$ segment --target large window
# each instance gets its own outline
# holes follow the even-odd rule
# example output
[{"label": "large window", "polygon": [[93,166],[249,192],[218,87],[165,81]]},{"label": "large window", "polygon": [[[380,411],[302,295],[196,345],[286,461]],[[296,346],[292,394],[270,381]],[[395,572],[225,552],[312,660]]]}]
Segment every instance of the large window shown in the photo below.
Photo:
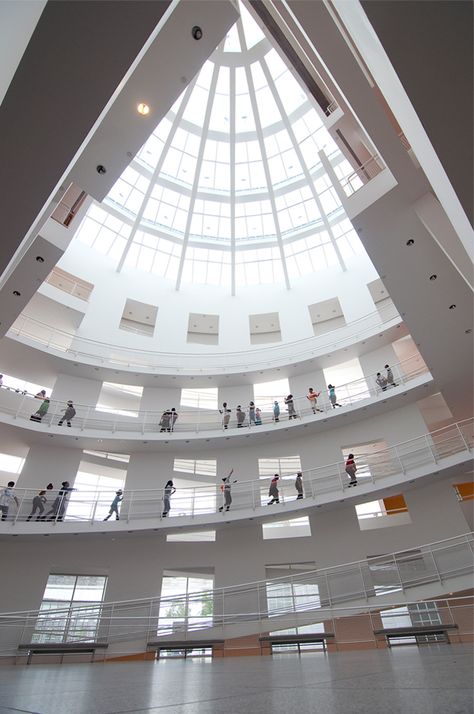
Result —
[{"label": "large window", "polygon": [[[273,581],[267,581],[266,589],[268,613],[270,617],[286,616],[300,612],[308,612],[321,607],[319,587],[316,581],[317,576],[313,571],[315,567],[315,563],[310,563],[286,564],[267,566],[265,575]],[[321,632],[320,623],[307,626],[299,626],[290,630],[279,630],[278,632],[298,633],[307,632]]]},{"label": "large window", "polygon": [[133,385],[121,384],[110,382],[103,382],[96,409],[98,411],[129,417],[138,417],[143,387]]},{"label": "large window", "polygon": [[355,358],[346,362],[323,369],[324,377],[327,385],[330,384],[335,385],[336,389],[337,400],[339,404],[350,404],[370,397],[369,388],[360,364],[359,359]]},{"label": "large window", "polygon": [[74,490],[71,494],[67,503],[66,520],[102,520],[108,515],[110,505],[115,496],[116,490],[124,488],[126,477],[126,470],[103,464],[96,464],[86,461],[81,461],[74,483]]},{"label": "large window", "polygon": [[195,459],[181,459],[175,458],[174,461],[173,470],[179,472],[197,475],[206,475],[215,477],[217,473],[217,461],[212,459],[203,460]]},{"label": "large window", "polygon": [[203,629],[212,625],[214,604],[213,599],[213,586],[214,580],[212,574],[191,573],[187,574],[174,571],[168,571],[163,575],[159,616],[158,635],[183,634],[187,631]]},{"label": "large window", "polygon": [[104,598],[107,580],[106,576],[86,575],[51,574],[48,579],[32,639],[36,643],[73,642],[97,641],[100,621],[101,607]]},{"label": "large window", "polygon": [[280,478],[290,478],[299,471],[301,471],[301,460],[299,455],[292,456],[259,458],[258,463],[259,475],[262,480],[279,473]]},{"label": "large window", "polygon": [[289,382],[287,378],[268,382],[258,383],[253,385],[255,403],[265,411],[271,411],[275,400],[280,402],[282,411],[285,407],[284,406],[283,400],[290,392]]},{"label": "large window", "polygon": [[180,403],[182,407],[190,407],[204,409],[212,409],[216,410],[218,407],[218,388],[209,388],[195,389],[183,388],[181,391],[181,401]]}]

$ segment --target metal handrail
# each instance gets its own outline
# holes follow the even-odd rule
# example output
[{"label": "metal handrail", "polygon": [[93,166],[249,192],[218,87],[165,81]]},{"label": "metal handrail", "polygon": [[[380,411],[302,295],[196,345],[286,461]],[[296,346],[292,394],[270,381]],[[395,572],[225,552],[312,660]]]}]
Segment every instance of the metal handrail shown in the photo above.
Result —
[{"label": "metal handrail", "polygon": [[[280,416],[275,420],[272,402],[255,404],[261,411],[261,423],[251,420],[248,406],[242,404],[242,411],[246,414],[242,427],[237,427],[235,408],[232,404],[231,420],[227,426],[218,410],[201,407],[190,409],[178,407],[178,418],[175,423],[169,422],[169,427],[160,425],[163,410],[122,410],[73,402],[76,414],[71,423],[75,429],[126,433],[130,435],[138,435],[164,433],[167,440],[172,432],[178,434],[208,432],[214,430],[222,432],[225,428],[238,430],[258,429],[262,426],[284,422],[288,417],[283,395],[280,399]],[[387,395],[394,389],[392,384],[382,390],[376,382],[376,374],[371,374],[365,377],[336,387],[337,403],[341,408],[363,405]],[[4,415],[19,420],[30,420],[31,415],[39,408],[40,402],[31,400],[34,395],[5,383],[0,390],[0,417]],[[333,407],[329,400],[326,390],[318,398],[314,410],[306,395],[294,396],[294,404],[297,420],[308,417],[323,418],[338,411],[340,407]],[[391,366],[395,385],[401,387],[409,385],[412,380],[429,373],[428,368],[419,354]],[[49,408],[46,414],[42,417],[41,424],[49,428],[58,425],[65,402],[50,399]],[[15,394],[15,401],[8,405],[9,397],[1,398],[7,392]]]},{"label": "metal handrail", "polygon": [[[224,633],[228,637],[238,636],[240,627],[249,633],[261,633],[333,619],[345,613],[351,615],[385,611],[391,608],[417,605],[417,600],[386,598],[391,594],[422,585],[435,584],[439,589],[440,579],[445,589],[447,580],[472,574],[474,533],[468,533],[448,539],[381,556],[376,559],[364,559],[346,564],[310,570],[299,573],[289,572],[283,576],[196,592],[74,606],[69,605],[50,611],[36,609],[0,613],[0,625],[12,646],[31,641],[49,630],[60,638],[53,625],[73,622],[81,618],[95,618],[95,641],[113,643],[130,640],[147,642],[158,637],[186,637],[194,632]],[[212,614],[192,617],[195,622],[189,623],[189,617],[179,618],[179,634],[174,627],[176,617],[168,614],[167,609],[172,605],[183,604],[188,612],[190,604],[202,602],[203,596],[212,602]],[[472,608],[469,596],[443,597],[434,601],[438,611],[448,611],[438,624],[453,623],[452,610],[459,602]],[[294,587],[299,585],[311,586],[308,593]],[[343,573],[344,590],[339,589]]]},{"label": "metal handrail", "polygon": [[[438,464],[457,454],[470,454],[474,446],[473,426],[474,420],[471,418],[369,454],[357,454],[357,485],[375,487],[386,478],[400,475],[400,462],[404,468],[402,473],[405,478],[412,478],[414,470]],[[157,520],[165,518],[173,520],[184,518],[192,519],[211,515],[215,517],[222,500],[219,480],[217,484],[209,483],[188,488],[180,488],[171,500],[171,510],[167,516],[162,515],[164,488],[124,490],[124,499],[121,505],[120,518],[127,523],[149,519]],[[280,505],[271,505],[272,511],[281,518],[298,517],[299,510],[304,509],[331,494],[343,492],[350,487],[350,476],[344,474],[344,461],[303,470],[304,498],[298,501],[294,482],[295,474],[282,474],[278,485]],[[67,495],[62,509],[58,503],[56,510],[46,518],[51,525],[60,527],[63,522],[67,524],[92,524],[105,518],[109,511],[114,489],[102,489],[91,492],[84,490]],[[260,510],[259,515],[268,514],[267,498],[270,475],[237,482],[232,485],[232,512],[244,512]],[[13,527],[27,520],[31,510],[30,501],[38,493],[38,489],[15,489],[15,494],[24,505],[17,512],[13,506],[3,527]],[[58,492],[51,491],[46,494],[49,504],[43,515],[51,508],[51,498],[56,497]],[[285,506],[293,502],[301,507],[288,510]],[[38,519],[35,512],[33,519],[43,521],[42,517]]]},{"label": "metal handrail", "polygon": [[[226,352],[197,352],[175,353],[159,351],[143,350],[99,341],[81,336],[74,332],[62,330],[22,313],[6,335],[10,337],[24,337],[77,359],[80,357],[96,359],[109,365],[120,365],[139,369],[166,370],[182,374],[217,374],[243,370],[268,368],[286,361],[301,361],[312,358],[318,354],[337,349],[356,340],[366,337],[392,322],[403,322],[394,304],[388,304],[375,311],[332,331],[316,336],[304,338],[284,344]],[[202,367],[203,356],[205,356],[208,367]],[[178,361],[181,367],[176,367]]]}]

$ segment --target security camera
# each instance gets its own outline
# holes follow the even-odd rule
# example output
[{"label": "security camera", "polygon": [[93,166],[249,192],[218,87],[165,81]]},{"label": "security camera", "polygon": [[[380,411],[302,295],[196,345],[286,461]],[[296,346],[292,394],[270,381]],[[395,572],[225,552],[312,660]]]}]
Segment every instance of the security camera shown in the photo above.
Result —
[{"label": "security camera", "polygon": [[106,168],[102,165],[98,165],[96,168],[97,173],[101,175],[105,174],[106,172]]},{"label": "security camera", "polygon": [[202,28],[198,26],[194,26],[192,29],[192,35],[194,39],[198,41],[199,40],[202,38],[203,34]]}]

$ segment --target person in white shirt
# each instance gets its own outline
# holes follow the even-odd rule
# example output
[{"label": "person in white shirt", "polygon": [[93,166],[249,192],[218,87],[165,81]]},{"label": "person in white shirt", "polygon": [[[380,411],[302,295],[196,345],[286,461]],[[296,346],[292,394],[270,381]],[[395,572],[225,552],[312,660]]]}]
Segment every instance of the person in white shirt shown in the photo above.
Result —
[{"label": "person in white shirt", "polygon": [[13,494],[13,489],[16,482],[10,481],[4,489],[0,493],[0,502],[1,520],[5,521],[7,518],[10,505],[14,502],[18,509],[19,503],[17,497]]}]

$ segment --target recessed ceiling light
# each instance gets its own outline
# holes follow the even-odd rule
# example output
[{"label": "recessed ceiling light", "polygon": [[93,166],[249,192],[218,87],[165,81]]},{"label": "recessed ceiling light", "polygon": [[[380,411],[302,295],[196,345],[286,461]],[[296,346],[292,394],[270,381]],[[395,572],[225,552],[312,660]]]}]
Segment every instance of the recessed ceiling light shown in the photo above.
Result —
[{"label": "recessed ceiling light", "polygon": [[13,291],[13,295],[17,296],[21,296],[21,293],[19,291],[15,290]]},{"label": "recessed ceiling light", "polygon": [[450,310],[452,310],[456,308],[456,304],[451,304],[449,307]]},{"label": "recessed ceiling light", "polygon": [[412,246],[414,243],[415,242],[414,239],[410,238],[406,243],[407,246]]},{"label": "recessed ceiling light", "polygon": [[472,329],[470,328],[465,330],[465,334],[470,334],[472,333]]},{"label": "recessed ceiling light", "polygon": [[137,105],[137,111],[140,115],[145,116],[146,116],[150,113],[150,109],[149,105],[143,102]]},{"label": "recessed ceiling light", "polygon": [[432,274],[431,276],[430,274],[429,280],[431,281],[435,281],[437,279],[437,275],[436,274]]}]

